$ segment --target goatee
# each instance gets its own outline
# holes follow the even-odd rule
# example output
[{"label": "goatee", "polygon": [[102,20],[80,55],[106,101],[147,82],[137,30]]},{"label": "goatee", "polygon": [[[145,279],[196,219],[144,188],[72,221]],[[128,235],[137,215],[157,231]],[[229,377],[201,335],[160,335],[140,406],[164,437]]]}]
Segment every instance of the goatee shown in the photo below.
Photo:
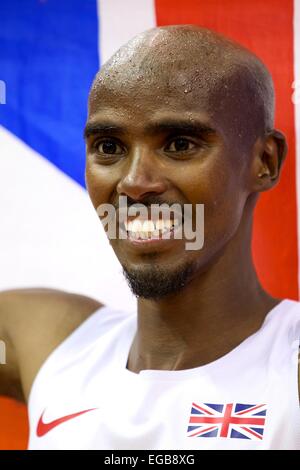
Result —
[{"label": "goatee", "polygon": [[140,268],[130,269],[123,266],[123,272],[126,279],[133,294],[137,297],[141,297],[147,299],[157,300],[176,293],[185,287],[193,277],[196,271],[196,266],[194,263],[190,263],[185,266],[179,268],[175,271],[166,269],[156,265],[144,266]]}]

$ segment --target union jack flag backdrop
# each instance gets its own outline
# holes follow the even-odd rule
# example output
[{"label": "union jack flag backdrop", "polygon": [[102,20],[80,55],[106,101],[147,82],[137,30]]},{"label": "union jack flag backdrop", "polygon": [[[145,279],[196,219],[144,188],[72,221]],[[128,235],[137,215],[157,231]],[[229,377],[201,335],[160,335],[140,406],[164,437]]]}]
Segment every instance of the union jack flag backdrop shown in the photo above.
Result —
[{"label": "union jack flag backdrop", "polygon": [[[1,220],[0,289],[30,286],[45,286],[70,290],[93,296],[112,306],[133,309],[135,303],[122,276],[120,267],[113,255],[89,202],[84,186],[84,147],[82,132],[86,115],[86,105],[88,90],[95,73],[118,47],[139,32],[157,25],[193,23],[214,29],[240,42],[253,51],[266,63],[274,78],[277,97],[276,126],[286,133],[289,145],[289,152],[279,186],[261,197],[255,219],[253,250],[258,273],[264,286],[276,296],[298,299],[299,243],[298,221],[300,170],[300,104],[296,104],[300,99],[300,0],[294,0],[169,0],[1,0],[0,5],[0,146],[0,216]],[[26,448],[27,430],[24,408],[3,399],[0,406],[1,429],[0,448]],[[118,286],[118,297],[114,295],[116,282]]]}]

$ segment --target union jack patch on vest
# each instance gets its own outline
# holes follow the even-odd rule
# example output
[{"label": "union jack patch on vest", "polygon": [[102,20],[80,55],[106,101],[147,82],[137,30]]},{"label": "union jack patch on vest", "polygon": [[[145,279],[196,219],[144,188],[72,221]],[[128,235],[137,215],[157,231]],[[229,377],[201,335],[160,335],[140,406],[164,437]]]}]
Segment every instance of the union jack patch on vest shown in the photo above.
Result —
[{"label": "union jack patch on vest", "polygon": [[254,405],[237,403],[222,404],[200,403],[201,404],[192,403],[188,429],[187,428],[188,437],[198,437],[233,438],[255,440],[262,440],[263,436],[266,416],[266,405],[262,404],[258,405]]}]

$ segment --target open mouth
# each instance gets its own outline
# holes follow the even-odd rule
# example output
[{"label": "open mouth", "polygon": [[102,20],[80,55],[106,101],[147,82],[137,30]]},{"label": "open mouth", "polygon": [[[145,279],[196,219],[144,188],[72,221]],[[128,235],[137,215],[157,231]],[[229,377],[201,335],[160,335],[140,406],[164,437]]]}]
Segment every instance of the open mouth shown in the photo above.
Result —
[{"label": "open mouth", "polygon": [[181,238],[179,234],[179,230],[182,231],[183,218],[181,214],[172,213],[166,214],[161,214],[155,217],[149,212],[147,214],[132,216],[127,215],[127,217],[119,220],[119,228],[122,239],[126,239],[133,242],[142,242],[163,240],[177,238]]},{"label": "open mouth", "polygon": [[148,207],[136,204],[135,206],[130,206],[129,208],[125,205],[118,208],[117,213],[117,222],[119,233],[119,238],[126,240],[134,245],[140,245],[141,247],[147,244],[151,245],[153,244],[165,244],[167,240],[181,239],[184,217],[181,207],[177,208],[167,205],[152,205]]},{"label": "open mouth", "polygon": [[150,219],[144,220],[137,217],[136,219],[130,220],[125,221],[123,225],[123,230],[125,230],[128,239],[133,240],[155,240],[172,238],[172,236],[176,230],[180,227],[181,223],[179,219],[176,218],[172,219],[164,219],[152,220]]}]

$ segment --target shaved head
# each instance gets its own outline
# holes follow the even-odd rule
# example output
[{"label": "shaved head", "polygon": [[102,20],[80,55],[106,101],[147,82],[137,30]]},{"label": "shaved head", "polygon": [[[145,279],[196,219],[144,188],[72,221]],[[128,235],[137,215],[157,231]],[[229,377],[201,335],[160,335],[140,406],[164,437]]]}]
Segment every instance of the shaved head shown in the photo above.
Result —
[{"label": "shaved head", "polygon": [[129,93],[133,96],[150,94],[154,109],[156,103],[174,106],[174,92],[186,105],[186,109],[198,102],[199,107],[205,109],[205,112],[217,122],[226,122],[226,133],[224,137],[249,148],[257,138],[272,129],[274,124],[274,90],[271,75],[258,57],[240,45],[210,30],[191,25],[169,26],[151,29],[135,37],[117,51],[98,73],[93,83],[90,95],[90,111],[101,98],[101,90],[110,91],[112,95],[117,94],[119,99]]}]

